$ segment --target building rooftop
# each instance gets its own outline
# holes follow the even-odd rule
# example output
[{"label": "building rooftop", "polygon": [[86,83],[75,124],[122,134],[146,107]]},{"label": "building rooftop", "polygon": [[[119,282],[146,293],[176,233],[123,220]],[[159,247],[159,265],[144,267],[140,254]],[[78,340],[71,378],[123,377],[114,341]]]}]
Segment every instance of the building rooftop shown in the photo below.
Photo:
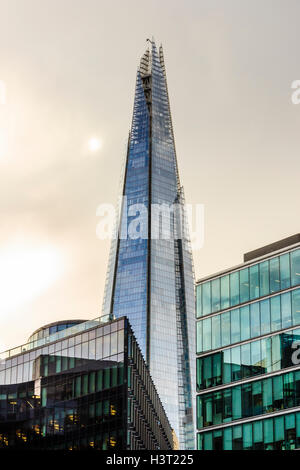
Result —
[{"label": "building rooftop", "polygon": [[267,245],[244,254],[244,262],[242,263],[214,273],[196,280],[196,284],[201,283],[231,272],[235,270],[241,269],[248,265],[255,264],[256,262],[263,261],[264,257],[268,257],[272,254],[276,255],[300,243],[300,233],[299,233]]},{"label": "building rooftop", "polygon": [[300,242],[300,233],[299,233],[283,239],[264,246],[264,247],[259,248],[244,254],[244,262],[246,262],[260,257],[290,246]]}]

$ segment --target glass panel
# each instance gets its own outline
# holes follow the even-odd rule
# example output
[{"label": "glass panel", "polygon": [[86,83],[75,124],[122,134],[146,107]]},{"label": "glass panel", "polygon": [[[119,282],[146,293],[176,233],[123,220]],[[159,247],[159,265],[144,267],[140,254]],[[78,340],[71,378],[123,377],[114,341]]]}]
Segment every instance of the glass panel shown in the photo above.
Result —
[{"label": "glass panel", "polygon": [[233,306],[238,304],[239,302],[239,271],[230,274],[230,305]]},{"label": "glass panel", "polygon": [[261,342],[259,341],[255,341],[251,343],[251,361],[252,371],[251,375],[254,376],[260,374],[261,374],[261,359],[262,361],[261,352]]},{"label": "glass panel", "polygon": [[291,304],[291,296],[289,291],[288,293],[282,294],[281,297],[281,304],[282,324],[282,328],[287,328],[291,326],[292,326]]},{"label": "glass panel", "polygon": [[221,306],[220,293],[220,278],[218,278],[212,281],[212,311],[214,312],[220,310]]},{"label": "glass panel", "polygon": [[249,300],[249,272],[248,268],[247,268],[240,270],[240,301],[241,303],[246,302]]},{"label": "glass panel", "polygon": [[240,419],[242,416],[242,401],[241,390],[241,386],[237,386],[232,389],[232,401],[233,417],[234,421],[236,419]]},{"label": "glass panel", "polygon": [[251,336],[252,338],[260,335],[260,318],[259,303],[254,303],[250,305],[250,316],[251,332]]},{"label": "glass panel", "polygon": [[201,353],[203,351],[202,338],[202,321],[198,321],[196,325],[197,339],[196,337],[197,349],[197,353]]},{"label": "glass panel", "polygon": [[263,430],[262,421],[255,421],[253,424],[253,436],[254,448],[255,450],[259,450],[263,449]]},{"label": "glass panel", "polygon": [[260,302],[261,322],[261,335],[270,333],[271,329],[270,328],[270,303],[269,299],[267,299]]},{"label": "glass panel", "polygon": [[223,446],[224,450],[232,450],[232,428],[224,428],[223,435]]},{"label": "glass panel", "polygon": [[225,309],[229,307],[229,276],[227,275],[222,277],[221,278],[221,309]]},{"label": "glass panel", "polygon": [[283,255],[282,254],[279,258],[280,262],[280,275],[281,285],[281,289],[284,289],[290,287],[290,257],[288,253]]},{"label": "glass panel", "polygon": [[283,377],[281,376],[276,376],[274,377],[273,378],[273,400],[274,408],[275,410],[279,410],[283,409],[284,404],[283,399]]},{"label": "glass panel", "polygon": [[279,264],[279,259],[277,256],[276,258],[272,258],[270,261],[270,291],[271,293],[276,292],[280,290],[280,283]]},{"label": "glass panel", "polygon": [[231,311],[231,342],[234,343],[239,342],[240,340],[240,310],[238,309],[236,309]]},{"label": "glass panel", "polygon": [[202,315],[202,286],[201,284],[197,286],[196,287],[196,314],[197,318],[201,317]]},{"label": "glass panel", "polygon": [[241,365],[241,348],[242,347],[238,346],[236,347],[231,349],[231,353],[232,371],[232,381],[240,380],[242,378]]},{"label": "glass panel", "polygon": [[300,282],[300,249],[299,249],[292,252],[291,253],[291,285],[294,286],[298,285]]},{"label": "glass panel", "polygon": [[269,283],[269,261],[266,261],[259,264],[260,282],[260,295],[263,296],[269,294],[270,290]]},{"label": "glass panel", "polygon": [[253,444],[252,433],[252,423],[248,423],[243,425],[243,449],[251,449]]},{"label": "glass panel", "polygon": [[221,330],[222,342],[222,346],[224,346],[229,345],[231,341],[230,338],[230,312],[227,312],[221,315]]},{"label": "glass panel", "polygon": [[241,356],[242,370],[242,374],[243,378],[246,378],[251,376],[251,360],[250,343],[249,343],[241,346]]},{"label": "glass panel", "polygon": [[211,349],[211,318],[206,318],[208,319],[203,320],[203,351],[206,351]]},{"label": "glass panel", "polygon": [[220,315],[219,315],[212,317],[212,349],[216,349],[221,347],[221,332],[220,319]]},{"label": "glass panel", "polygon": [[231,351],[230,349],[226,349],[223,353],[223,358],[224,362],[223,369],[223,376],[224,384],[232,382],[231,381]]},{"label": "glass panel", "polygon": [[241,342],[250,338],[250,318],[249,305],[245,306],[240,309],[241,321]]},{"label": "glass panel", "polygon": [[275,296],[270,299],[271,309],[271,330],[272,332],[281,329],[281,321],[280,302],[280,296]]},{"label": "glass panel", "polygon": [[203,376],[204,388],[207,388],[212,386],[212,356],[208,356],[204,358],[203,365]]},{"label": "glass panel", "polygon": [[298,289],[293,291],[292,290],[291,296],[292,294],[292,317],[293,325],[299,325],[300,323],[300,290]]},{"label": "glass panel", "polygon": [[250,299],[252,300],[259,297],[259,278],[258,265],[255,265],[250,267]]},{"label": "glass panel", "polygon": [[263,421],[264,435],[265,450],[271,450],[273,449],[273,445],[272,444],[274,441],[273,423],[273,419],[267,419]]},{"label": "glass panel", "polygon": [[272,388],[272,378],[270,378],[263,381],[263,412],[266,413],[271,412],[273,411],[273,407]]},{"label": "glass panel", "polygon": [[209,282],[205,282],[207,283],[202,284],[202,297],[203,315],[205,315],[211,313],[211,283]]}]

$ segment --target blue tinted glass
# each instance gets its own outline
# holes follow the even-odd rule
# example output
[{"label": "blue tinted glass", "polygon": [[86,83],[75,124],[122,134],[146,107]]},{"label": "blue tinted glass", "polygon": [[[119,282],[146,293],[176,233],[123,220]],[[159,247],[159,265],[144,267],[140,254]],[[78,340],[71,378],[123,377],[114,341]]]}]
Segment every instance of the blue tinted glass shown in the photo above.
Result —
[{"label": "blue tinted glass", "polygon": [[245,306],[240,309],[241,325],[241,342],[250,338],[250,316],[249,305]]},{"label": "blue tinted glass", "polygon": [[220,278],[218,278],[212,281],[212,311],[214,312],[220,310],[221,306],[220,297]]},{"label": "blue tinted glass", "polygon": [[270,261],[270,291],[271,293],[276,292],[280,290],[280,283],[279,264],[279,259],[277,256],[276,258],[272,258]]},{"label": "blue tinted glass", "polygon": [[240,340],[241,333],[240,324],[240,310],[238,309],[236,309],[231,311],[231,341],[232,343],[239,342]]},{"label": "blue tinted glass", "polygon": [[282,324],[282,328],[287,328],[291,326],[292,324],[291,305],[291,295],[289,291],[288,293],[282,294],[281,297],[281,304]]},{"label": "blue tinted glass", "polygon": [[249,300],[249,270],[250,269],[246,268],[240,271],[240,301],[241,303],[246,302]]},{"label": "blue tinted glass", "polygon": [[260,335],[260,313],[259,304],[258,302],[250,305],[250,316],[251,332],[251,336],[252,338]]},{"label": "blue tinted glass", "polygon": [[203,323],[203,351],[206,351],[211,349],[211,344],[212,346],[211,339],[211,318],[206,318],[208,319],[203,320],[202,325]]},{"label": "blue tinted glass", "polygon": [[221,315],[221,328],[222,346],[224,346],[229,345],[231,341],[230,336],[230,312],[227,312]]},{"label": "blue tinted glass", "polygon": [[261,334],[267,334],[271,331],[270,322],[270,303],[269,299],[267,299],[260,302],[261,322]]},{"label": "blue tinted glass", "polygon": [[212,349],[216,349],[220,347],[221,347],[221,328],[220,315],[215,315],[217,316],[212,317]]},{"label": "blue tinted glass", "polygon": [[290,257],[289,253],[282,255],[279,257],[280,263],[280,273],[281,289],[284,289],[290,287]]},{"label": "blue tinted glass", "polygon": [[265,262],[259,264],[260,284],[260,295],[263,296],[269,294],[270,290],[269,281],[269,261],[265,261]]},{"label": "blue tinted glass", "polygon": [[207,282],[203,284],[202,285],[202,293],[203,311],[203,315],[205,315],[211,313],[211,282]]},{"label": "blue tinted glass", "polygon": [[293,291],[292,292],[291,294],[292,298],[292,317],[293,325],[299,325],[300,323],[300,290],[298,289]]},{"label": "blue tinted glass", "polygon": [[275,296],[277,297],[273,297],[270,299],[271,311],[271,331],[276,331],[280,329],[281,329],[281,320],[280,301],[280,296]]},{"label": "blue tinted glass", "polygon": [[201,317],[202,315],[202,286],[201,284],[197,286],[196,287],[196,314],[197,318]]},{"label": "blue tinted glass", "polygon": [[239,302],[239,272],[235,272],[230,274],[230,305],[233,306],[238,304]]},{"label": "blue tinted glass", "polygon": [[249,268],[250,274],[250,299],[252,300],[258,297],[259,297],[259,276],[258,265],[254,265]]},{"label": "blue tinted glass", "polygon": [[227,275],[222,277],[221,278],[221,309],[225,309],[229,307],[229,276]]},{"label": "blue tinted glass", "polygon": [[294,286],[299,284],[300,282],[300,249],[294,251],[290,253],[291,259],[291,285]]}]

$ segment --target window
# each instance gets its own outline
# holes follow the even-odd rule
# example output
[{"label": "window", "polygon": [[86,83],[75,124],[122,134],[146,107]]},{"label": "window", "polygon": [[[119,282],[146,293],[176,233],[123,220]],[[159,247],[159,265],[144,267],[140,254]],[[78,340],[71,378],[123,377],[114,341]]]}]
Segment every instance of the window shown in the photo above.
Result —
[{"label": "window", "polygon": [[240,309],[241,321],[241,342],[250,338],[250,318],[249,305],[245,306]]},{"label": "window", "polygon": [[270,292],[272,293],[276,292],[280,290],[280,283],[279,264],[279,259],[277,256],[276,258],[272,258],[270,261]]},{"label": "window", "polygon": [[240,272],[240,301],[241,303],[246,302],[249,300],[249,271],[247,267],[246,269],[242,269]]},{"label": "window", "polygon": [[218,278],[212,281],[212,312],[219,311],[221,307],[220,294],[220,279]]},{"label": "window", "polygon": [[287,252],[287,254],[282,255],[279,257],[280,267],[280,273],[281,289],[284,289],[290,287],[290,256]]},{"label": "window", "polygon": [[294,286],[300,284],[300,249],[292,252],[291,253],[291,285]]},{"label": "window", "polygon": [[203,311],[203,315],[205,315],[211,313],[211,283],[209,282],[207,282],[202,285],[202,293]]},{"label": "window", "polygon": [[221,277],[221,309],[225,309],[229,307],[229,276],[227,275],[223,277]]},{"label": "window", "polygon": [[259,297],[259,280],[258,265],[255,265],[250,267],[250,301]]},{"label": "window", "polygon": [[230,305],[233,306],[238,304],[239,302],[239,271],[230,274]]},{"label": "window", "polygon": [[203,351],[206,351],[211,349],[211,318],[206,318],[208,319],[203,320]]},{"label": "window", "polygon": [[269,294],[270,289],[269,284],[269,261],[266,261],[259,264],[260,282],[260,295],[263,296]]},{"label": "window", "polygon": [[196,287],[196,312],[197,318],[201,317],[202,315],[202,286],[201,284],[197,286]]}]

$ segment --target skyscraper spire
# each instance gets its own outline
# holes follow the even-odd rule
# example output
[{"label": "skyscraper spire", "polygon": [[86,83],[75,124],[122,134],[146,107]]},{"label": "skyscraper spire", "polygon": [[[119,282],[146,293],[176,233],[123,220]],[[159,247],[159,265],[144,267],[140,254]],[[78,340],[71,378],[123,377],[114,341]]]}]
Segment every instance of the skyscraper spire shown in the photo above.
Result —
[{"label": "skyscraper spire", "polygon": [[112,241],[103,307],[103,314],[113,313],[117,317],[126,315],[130,321],[170,421],[179,439],[182,449],[194,449],[194,432],[192,402],[193,391],[195,387],[194,360],[194,282],[192,258],[184,208],[183,190],[180,185],[162,46],[158,53],[154,41],[148,41],[148,46],[141,60],[137,74],[132,124],[129,138],[122,190],[123,199],[121,204],[117,232],[119,237]]}]

